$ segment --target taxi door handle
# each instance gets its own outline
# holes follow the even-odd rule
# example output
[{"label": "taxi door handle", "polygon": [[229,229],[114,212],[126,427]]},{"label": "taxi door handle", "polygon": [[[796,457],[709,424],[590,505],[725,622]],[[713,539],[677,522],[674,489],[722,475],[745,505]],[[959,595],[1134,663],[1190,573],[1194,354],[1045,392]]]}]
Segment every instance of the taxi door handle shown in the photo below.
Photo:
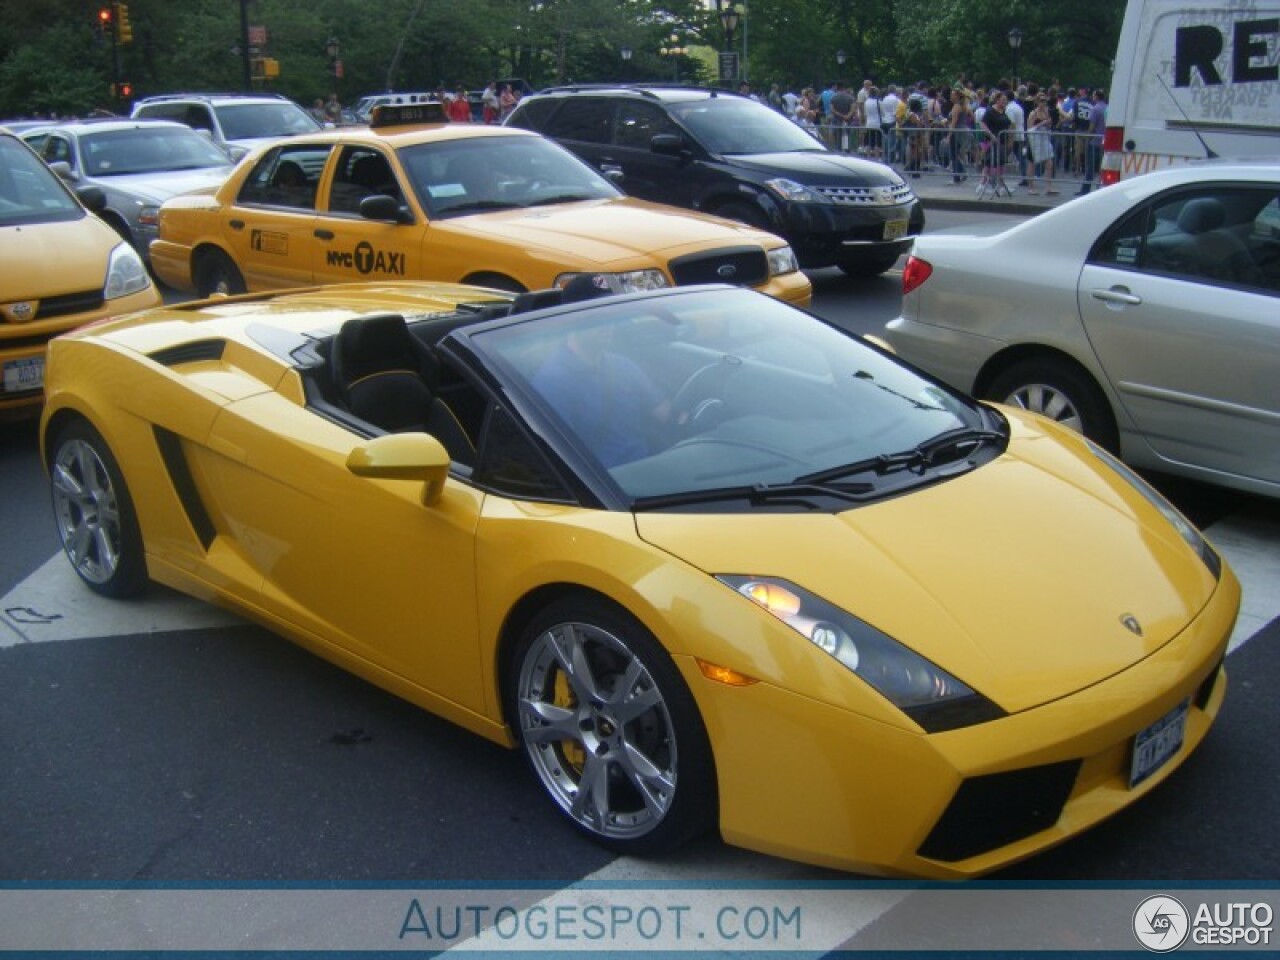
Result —
[{"label": "taxi door handle", "polygon": [[245,226],[245,221],[237,219],[233,219],[228,222],[230,227],[235,230],[242,230]]},{"label": "taxi door handle", "polygon": [[332,231],[327,229],[316,229],[314,232],[314,236],[319,239],[326,240],[333,240],[336,234]]}]

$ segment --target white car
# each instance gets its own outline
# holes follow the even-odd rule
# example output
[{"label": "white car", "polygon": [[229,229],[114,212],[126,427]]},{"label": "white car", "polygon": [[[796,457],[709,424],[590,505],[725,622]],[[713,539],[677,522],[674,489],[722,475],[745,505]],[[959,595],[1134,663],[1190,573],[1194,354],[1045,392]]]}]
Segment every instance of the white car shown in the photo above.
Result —
[{"label": "white car", "polygon": [[1195,164],[1146,175],[1094,192],[1000,233],[984,235],[947,231],[919,237],[903,274],[903,314],[887,326],[886,338],[903,358],[977,397],[1016,405],[1065,422],[1137,466],[1280,498],[1280,161]]}]

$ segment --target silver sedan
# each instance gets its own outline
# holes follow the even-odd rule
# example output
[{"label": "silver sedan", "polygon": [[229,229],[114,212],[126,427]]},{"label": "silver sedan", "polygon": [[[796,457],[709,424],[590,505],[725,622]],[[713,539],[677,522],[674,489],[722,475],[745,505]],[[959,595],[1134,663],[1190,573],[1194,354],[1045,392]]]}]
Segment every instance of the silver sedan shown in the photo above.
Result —
[{"label": "silver sedan", "polygon": [[975,396],[1030,409],[1070,425],[1138,466],[1280,498],[1280,163],[1198,163],[1146,175],[1102,189],[997,234],[982,236],[948,231],[920,237],[904,271],[903,314],[887,326],[886,337],[900,356]]},{"label": "silver sedan", "polygon": [[106,196],[106,207],[99,215],[147,260],[150,242],[158,236],[158,210],[161,203],[177,194],[219,187],[235,166],[228,156],[208,139],[186,126],[175,122],[110,118],[57,124],[25,130],[21,135],[71,187],[97,186]]}]

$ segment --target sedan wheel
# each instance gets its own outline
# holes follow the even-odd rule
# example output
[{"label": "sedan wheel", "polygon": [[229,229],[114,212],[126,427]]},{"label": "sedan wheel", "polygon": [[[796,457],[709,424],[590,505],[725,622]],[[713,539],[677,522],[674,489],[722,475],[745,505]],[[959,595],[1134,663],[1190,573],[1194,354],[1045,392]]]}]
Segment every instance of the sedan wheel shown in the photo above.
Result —
[{"label": "sedan wheel", "polygon": [[75,571],[94,591],[111,597],[124,597],[138,592],[147,581],[141,537],[131,499],[115,460],[100,435],[88,423],[78,420],[65,427],[55,440],[50,468],[53,508],[62,545]]},{"label": "sedan wheel", "polygon": [[985,398],[1043,415],[1088,437],[1115,454],[1119,450],[1115,423],[1104,395],[1087,375],[1066,363],[1050,359],[1020,361],[995,377],[984,394]]},{"label": "sedan wheel", "polygon": [[551,799],[585,834],[620,853],[645,854],[668,849],[709,827],[715,808],[715,785],[707,738],[692,699],[669,657],[646,630],[623,613],[597,600],[556,603],[537,618],[525,633],[515,659],[510,714],[530,764]]}]

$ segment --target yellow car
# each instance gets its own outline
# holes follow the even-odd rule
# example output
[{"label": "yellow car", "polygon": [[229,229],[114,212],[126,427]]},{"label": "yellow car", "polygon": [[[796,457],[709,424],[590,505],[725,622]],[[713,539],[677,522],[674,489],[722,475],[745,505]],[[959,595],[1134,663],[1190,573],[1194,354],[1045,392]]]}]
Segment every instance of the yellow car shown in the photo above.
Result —
[{"label": "yellow car", "polygon": [[799,305],[808,305],[812,288],[783,239],[742,224],[623,197],[618,189],[563,148],[529,131],[481,125],[435,123],[440,104],[377,108],[372,125],[291,138],[246,159],[216,194],[175,198],[162,205],[158,238],[151,246],[152,269],[169,285],[204,296],[345,281],[420,279],[468,283],[511,291],[527,291],[562,286],[578,274],[604,275],[616,293],[695,283],[724,282],[750,287]]},{"label": "yellow car", "polygon": [[546,794],[573,827],[618,852],[652,855],[713,829],[729,843],[841,869],[940,878],[974,877],[1057,843],[1136,801],[1167,779],[1205,737],[1225,697],[1224,655],[1240,602],[1240,583],[1207,541],[1144,482],[1082,436],[1029,412],[980,404],[905,366],[885,351],[770,297],[721,284],[613,296],[607,278],[584,277],[530,297],[456,285],[368,284],[219,299],[153,311],[64,336],[52,342],[41,440],[65,554],[90,589],[123,597],[153,580],[232,608],[423,708],[523,753]]},{"label": "yellow car", "polygon": [[[41,403],[46,343],[51,337],[85,323],[157,305],[162,301],[138,256],[112,228],[90,212],[31,149],[7,131],[0,129],[0,371],[0,417],[32,411]],[[86,188],[83,201],[103,210],[106,198],[98,188]]]}]

